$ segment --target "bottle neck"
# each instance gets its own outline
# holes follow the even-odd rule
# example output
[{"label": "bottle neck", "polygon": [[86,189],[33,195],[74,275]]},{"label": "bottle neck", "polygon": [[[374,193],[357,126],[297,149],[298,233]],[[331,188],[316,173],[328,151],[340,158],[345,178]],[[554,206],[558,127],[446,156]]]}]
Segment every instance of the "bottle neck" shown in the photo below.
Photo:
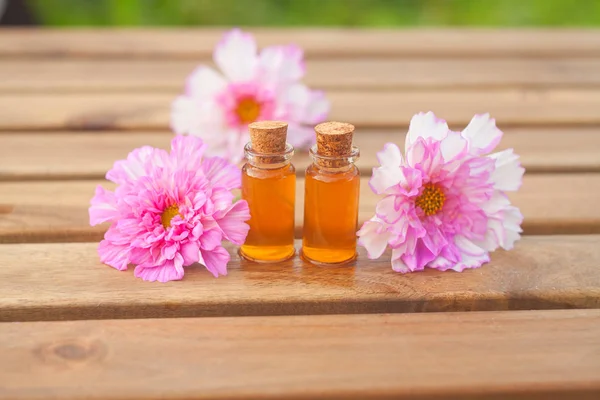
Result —
[{"label": "bottle neck", "polygon": [[316,144],[309,150],[309,152],[315,166],[320,170],[327,173],[342,173],[353,169],[355,162],[359,159],[360,155],[359,149],[353,145],[351,154],[342,156],[323,156],[318,153]]},{"label": "bottle neck", "polygon": [[246,145],[244,149],[245,158],[250,165],[257,168],[266,169],[275,169],[282,168],[289,165],[294,152],[293,146],[288,143],[284,151],[280,153],[269,154],[265,153],[260,153],[253,151],[250,141]]}]

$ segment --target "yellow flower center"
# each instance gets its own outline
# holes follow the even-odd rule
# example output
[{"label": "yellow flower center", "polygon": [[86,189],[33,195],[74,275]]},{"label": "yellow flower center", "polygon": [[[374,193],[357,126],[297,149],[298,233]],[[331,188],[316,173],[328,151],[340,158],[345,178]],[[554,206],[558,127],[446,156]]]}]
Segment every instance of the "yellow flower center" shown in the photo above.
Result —
[{"label": "yellow flower center", "polygon": [[445,200],[445,196],[441,189],[437,186],[432,184],[426,184],[422,193],[415,201],[416,206],[422,209],[425,215],[429,216],[434,214],[441,210],[444,204]]},{"label": "yellow flower center", "polygon": [[165,229],[171,226],[171,221],[174,217],[178,215],[182,217],[180,213],[179,214],[179,209],[177,205],[171,205],[165,209],[161,215],[161,222]]},{"label": "yellow flower center", "polygon": [[235,111],[238,117],[240,122],[244,124],[248,124],[253,122],[257,120],[260,114],[261,109],[261,105],[253,98],[244,98],[239,101]]}]

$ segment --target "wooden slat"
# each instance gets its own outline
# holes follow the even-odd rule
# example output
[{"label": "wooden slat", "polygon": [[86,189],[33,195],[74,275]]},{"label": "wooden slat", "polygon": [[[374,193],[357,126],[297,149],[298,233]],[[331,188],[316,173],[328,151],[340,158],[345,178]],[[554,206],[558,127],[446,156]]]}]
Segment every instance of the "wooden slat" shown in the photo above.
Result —
[{"label": "wooden slat", "polygon": [[187,268],[183,282],[147,283],[134,277],[132,269],[122,272],[101,264],[94,243],[36,244],[0,244],[0,321],[13,321],[177,317],[371,313],[441,311],[485,311],[530,309],[600,308],[600,235],[583,236],[526,236],[510,252],[498,251],[492,254],[491,262],[481,268],[460,273],[431,270],[407,275],[398,274],[391,269],[389,250],[378,260],[369,260],[361,247],[356,265],[325,268],[309,265],[297,257],[279,264],[258,264],[239,259],[236,249],[228,246],[232,256],[227,277],[215,278],[201,266]]},{"label": "wooden slat", "polygon": [[[45,182],[0,182],[0,243],[93,241],[101,239],[107,226],[89,227],[88,212],[89,202],[98,183],[112,189],[113,185],[99,181],[68,181],[60,182],[49,181]],[[523,225],[526,234],[600,233],[600,210],[597,206],[600,202],[600,174],[549,174],[547,175],[527,175],[519,192],[509,194],[514,204],[520,208],[525,217]],[[368,185],[368,178],[364,177],[361,183],[361,196],[358,222],[362,223],[373,215],[378,197],[372,193]],[[296,208],[296,218],[297,236],[301,237],[304,188],[304,180],[298,178]]]},{"label": "wooden slat", "polygon": [[[600,91],[592,90],[561,89],[543,90],[490,89],[484,90],[407,91],[393,92],[353,91],[331,91],[327,93],[333,105],[330,120],[349,121],[360,127],[386,127],[406,126],[414,114],[421,111],[435,110],[436,114],[459,126],[465,126],[474,114],[489,112],[504,126],[541,124],[547,126],[559,124],[600,124],[600,115],[597,111],[600,106]],[[0,94],[0,130],[95,130],[134,129],[149,130],[168,129],[171,104],[175,95],[150,93],[79,93],[75,94]]]},{"label": "wooden slat", "polygon": [[[503,57],[507,56],[530,57],[547,57],[562,56],[595,57],[600,56],[600,33],[590,30],[564,29],[560,30],[548,29],[527,30],[506,29],[423,29],[384,30],[313,28],[305,29],[275,29],[253,28],[248,30],[254,34],[260,46],[277,45],[295,43],[301,46],[309,58],[352,57],[414,57]],[[221,39],[225,29],[204,28],[200,29],[171,29],[167,30],[145,29],[126,30],[84,29],[73,30],[29,29],[4,29],[0,38],[0,57],[25,58],[37,57],[50,58],[80,57],[87,58],[185,58],[196,59],[210,56],[215,46]]]},{"label": "wooden slat", "polygon": [[[443,59],[362,59],[311,60],[307,62],[307,76],[304,82],[312,87],[327,89],[388,89],[493,88],[519,87],[526,88],[562,87],[597,87],[600,83],[600,59],[477,59],[469,60]],[[89,60],[57,59],[36,61],[7,59],[0,64],[0,91],[20,93],[27,92],[58,92],[161,91],[176,93],[182,90],[186,77],[201,61],[181,60]]]},{"label": "wooden slat", "polygon": [[[41,133],[18,132],[0,135],[0,180],[65,179],[101,179],[116,160],[125,158],[132,149],[145,145],[168,149],[172,134],[167,132],[110,132],[99,134],[86,134],[85,132]],[[528,173],[569,172],[600,172],[600,135],[597,128],[560,128],[556,129],[538,128],[507,128],[499,149],[514,148],[519,155]],[[376,156],[386,142],[396,142],[403,148],[405,129],[400,128],[395,130],[358,130],[354,141],[361,151],[361,156],[358,165],[363,175],[370,175],[373,167],[379,165]],[[311,161],[305,152],[297,152],[293,161],[300,175]]]},{"label": "wooden slat", "polygon": [[103,236],[106,226],[90,227],[87,212],[90,200],[93,195],[97,182],[84,182],[20,183],[0,184],[0,238],[0,242],[61,241],[84,241],[97,240]]},{"label": "wooden slat", "polygon": [[599,398],[600,391],[600,312],[595,310],[477,313],[440,313],[430,314],[221,318],[160,320],[92,321],[0,324],[0,367],[0,397],[18,400],[102,398],[107,400],[184,398],[189,399],[408,399],[416,400],[535,399],[574,400]]}]

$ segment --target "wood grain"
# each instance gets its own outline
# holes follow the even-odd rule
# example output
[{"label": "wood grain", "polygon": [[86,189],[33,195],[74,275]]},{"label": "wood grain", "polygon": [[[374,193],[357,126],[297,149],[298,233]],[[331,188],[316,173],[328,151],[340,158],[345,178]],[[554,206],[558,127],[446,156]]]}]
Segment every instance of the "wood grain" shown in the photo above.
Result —
[{"label": "wood grain", "polygon": [[[94,241],[101,239],[107,226],[90,227],[87,210],[96,185],[101,184],[110,189],[114,186],[103,181],[50,181],[46,182],[0,182],[0,243]],[[597,206],[600,202],[600,174],[543,174],[545,175],[527,175],[520,191],[509,196],[515,205],[519,207],[525,217],[523,227],[526,234],[569,234],[600,233],[600,210]],[[372,193],[368,185],[368,178],[363,178],[361,184],[361,194],[359,216],[359,224],[373,216],[378,197]],[[303,179],[298,179],[296,206],[296,217],[297,237],[301,236],[304,184]]]},{"label": "wood grain", "polygon": [[0,324],[0,356],[4,361],[0,367],[0,397],[18,400],[102,398],[106,400],[183,398],[188,399],[400,399],[433,400],[515,399],[591,400],[600,397],[600,312],[594,310],[475,313],[261,317],[154,320],[87,321]]},{"label": "wood grain", "polygon": [[[102,179],[108,169],[112,168],[115,161],[126,157],[129,152],[135,148],[145,145],[168,149],[172,134],[168,132],[107,132],[100,134],[88,134],[81,132],[17,132],[0,135],[0,181],[38,180]],[[521,160],[528,173],[571,172],[600,172],[600,137],[596,128],[508,128],[498,149],[513,148],[521,156]],[[403,148],[405,129],[400,128],[396,130],[375,130],[357,131],[354,142],[361,150],[361,157],[357,164],[364,176],[370,175],[373,167],[379,165],[375,154],[388,142],[395,142]],[[297,151],[293,161],[298,173],[302,175],[310,160],[306,152]]]},{"label": "wood grain", "polygon": [[232,256],[227,277],[215,278],[200,265],[187,268],[184,280],[165,284],[145,282],[133,276],[133,270],[122,272],[101,264],[94,243],[36,244],[6,244],[0,246],[0,321],[14,321],[213,316],[381,313],[393,312],[518,310],[526,309],[600,308],[600,235],[581,236],[533,236],[523,238],[512,251],[495,251],[490,263],[481,268],[460,273],[431,270],[405,275],[391,271],[389,250],[378,260],[368,260],[362,247],[355,266],[330,267],[326,268],[309,265],[297,258],[277,264],[261,265],[239,259],[235,248],[228,247]]},{"label": "wood grain", "polygon": [[[260,47],[293,43],[303,48],[308,58],[359,57],[500,57],[512,56],[530,58],[537,57],[600,57],[600,33],[592,30],[580,29],[423,29],[383,30],[316,28],[312,27],[308,29],[282,29],[250,28]],[[220,41],[226,29],[205,28],[156,29],[85,29],[69,30],[27,29],[5,29],[0,37],[0,57],[21,58],[146,58],[150,59],[171,58],[201,59],[210,57],[216,44]]]},{"label": "wood grain", "polygon": [[[496,59],[476,59],[462,60],[450,58],[388,59],[361,58],[355,59],[325,59],[309,60],[306,65],[307,74],[304,82],[311,87],[326,89],[433,89],[474,88],[479,89],[516,87],[525,88],[570,87],[597,87],[600,83],[600,60],[593,58],[560,58],[546,59],[506,58]],[[0,65],[0,91],[17,93],[30,92],[88,92],[133,91],[150,92],[161,91],[174,94],[182,90],[186,78],[201,61],[164,59],[150,60],[77,60],[68,59],[48,59],[35,61],[6,59]]]},{"label": "wood grain", "polygon": [[[378,198],[369,190],[366,179],[376,162],[375,154],[387,141],[401,142],[412,114],[432,109],[460,130],[475,113],[491,112],[506,133],[502,146],[516,148],[529,172],[520,191],[510,197],[525,215],[525,236],[512,252],[496,251],[488,265],[461,273],[432,271],[401,275],[390,270],[390,251],[378,260],[368,260],[362,248],[354,266],[316,268],[297,258],[275,265],[258,265],[239,259],[235,247],[227,246],[232,256],[228,276],[215,279],[201,265],[188,267],[184,282],[148,283],[101,264],[95,249],[107,226],[89,227],[87,209],[95,187],[101,178],[114,161],[142,143],[167,148],[170,105],[193,66],[208,60],[224,29],[130,30],[43,30],[8,29],[0,37],[0,323],[0,399],[299,399],[318,398],[341,399],[596,399],[600,397],[600,239],[600,171],[600,32],[581,30],[455,30],[251,29],[261,46],[294,42],[305,48],[308,66],[307,85],[326,90],[333,106],[330,118],[357,124],[356,144],[362,149],[360,223],[372,216]],[[298,180],[297,236],[302,230],[303,178]],[[299,171],[309,163],[306,153],[295,158]]]},{"label": "wood grain", "polygon": [[[464,127],[474,114],[489,112],[504,126],[525,125],[542,125],[546,126],[600,124],[600,116],[597,112],[600,102],[600,90],[586,89],[491,89],[485,90],[377,91],[328,91],[328,97],[332,102],[331,120],[349,121],[361,128],[372,127],[405,127],[416,112],[434,110],[438,116],[447,119],[449,123]],[[0,130],[168,130],[171,104],[175,94],[147,93],[63,93],[59,94],[21,93],[10,94],[2,93],[0,97]]]}]

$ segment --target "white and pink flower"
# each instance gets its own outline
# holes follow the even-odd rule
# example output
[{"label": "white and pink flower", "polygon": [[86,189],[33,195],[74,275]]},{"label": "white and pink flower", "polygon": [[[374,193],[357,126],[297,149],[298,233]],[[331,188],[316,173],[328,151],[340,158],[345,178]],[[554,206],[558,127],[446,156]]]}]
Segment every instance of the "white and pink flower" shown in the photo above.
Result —
[{"label": "white and pink flower", "polygon": [[241,187],[241,170],[221,157],[203,158],[206,146],[200,138],[177,136],[172,140],[170,153],[164,150],[146,146],[132,151],[126,160],[117,161],[112,169],[107,172],[106,178],[118,185],[113,193],[98,185],[89,210],[90,224],[95,225],[107,222],[112,223],[98,249],[101,261],[119,270],[126,270],[129,264],[136,264],[134,275],[145,280],[162,282],[181,279],[184,275],[184,267],[200,262],[215,276],[227,274],[227,264],[231,256],[222,245],[224,238],[240,246],[244,241],[250,227],[244,222],[250,218],[248,204],[242,200],[235,203],[232,189]]},{"label": "white and pink flower", "polygon": [[234,29],[225,35],[214,51],[213,57],[222,74],[207,66],[199,66],[188,78],[184,94],[177,97],[172,106],[171,126],[175,133],[199,136],[208,144],[212,155],[219,155],[236,162],[242,159],[244,144],[249,141],[248,124],[260,120],[284,120],[289,123],[288,141],[297,148],[309,148],[315,141],[312,126],[326,120],[330,105],[323,92],[310,90],[300,82],[305,72],[302,50],[295,45],[266,47],[258,54],[256,42],[250,34]]},{"label": "white and pink flower", "polygon": [[364,224],[358,233],[359,243],[366,247],[370,258],[379,258],[389,245],[392,250],[392,269],[403,273],[431,268],[460,271],[469,268],[476,268],[489,261],[489,253],[500,247],[510,250],[520,237],[522,216],[518,208],[511,205],[505,193],[520,188],[524,171],[512,149],[490,154],[501,140],[502,133],[488,115],[476,115],[462,132],[452,132],[445,123],[430,112],[415,115],[411,121],[405,144],[405,158],[396,144],[387,143],[378,156],[381,166],[374,169],[370,184],[374,193],[385,196],[377,204],[376,215]]}]

